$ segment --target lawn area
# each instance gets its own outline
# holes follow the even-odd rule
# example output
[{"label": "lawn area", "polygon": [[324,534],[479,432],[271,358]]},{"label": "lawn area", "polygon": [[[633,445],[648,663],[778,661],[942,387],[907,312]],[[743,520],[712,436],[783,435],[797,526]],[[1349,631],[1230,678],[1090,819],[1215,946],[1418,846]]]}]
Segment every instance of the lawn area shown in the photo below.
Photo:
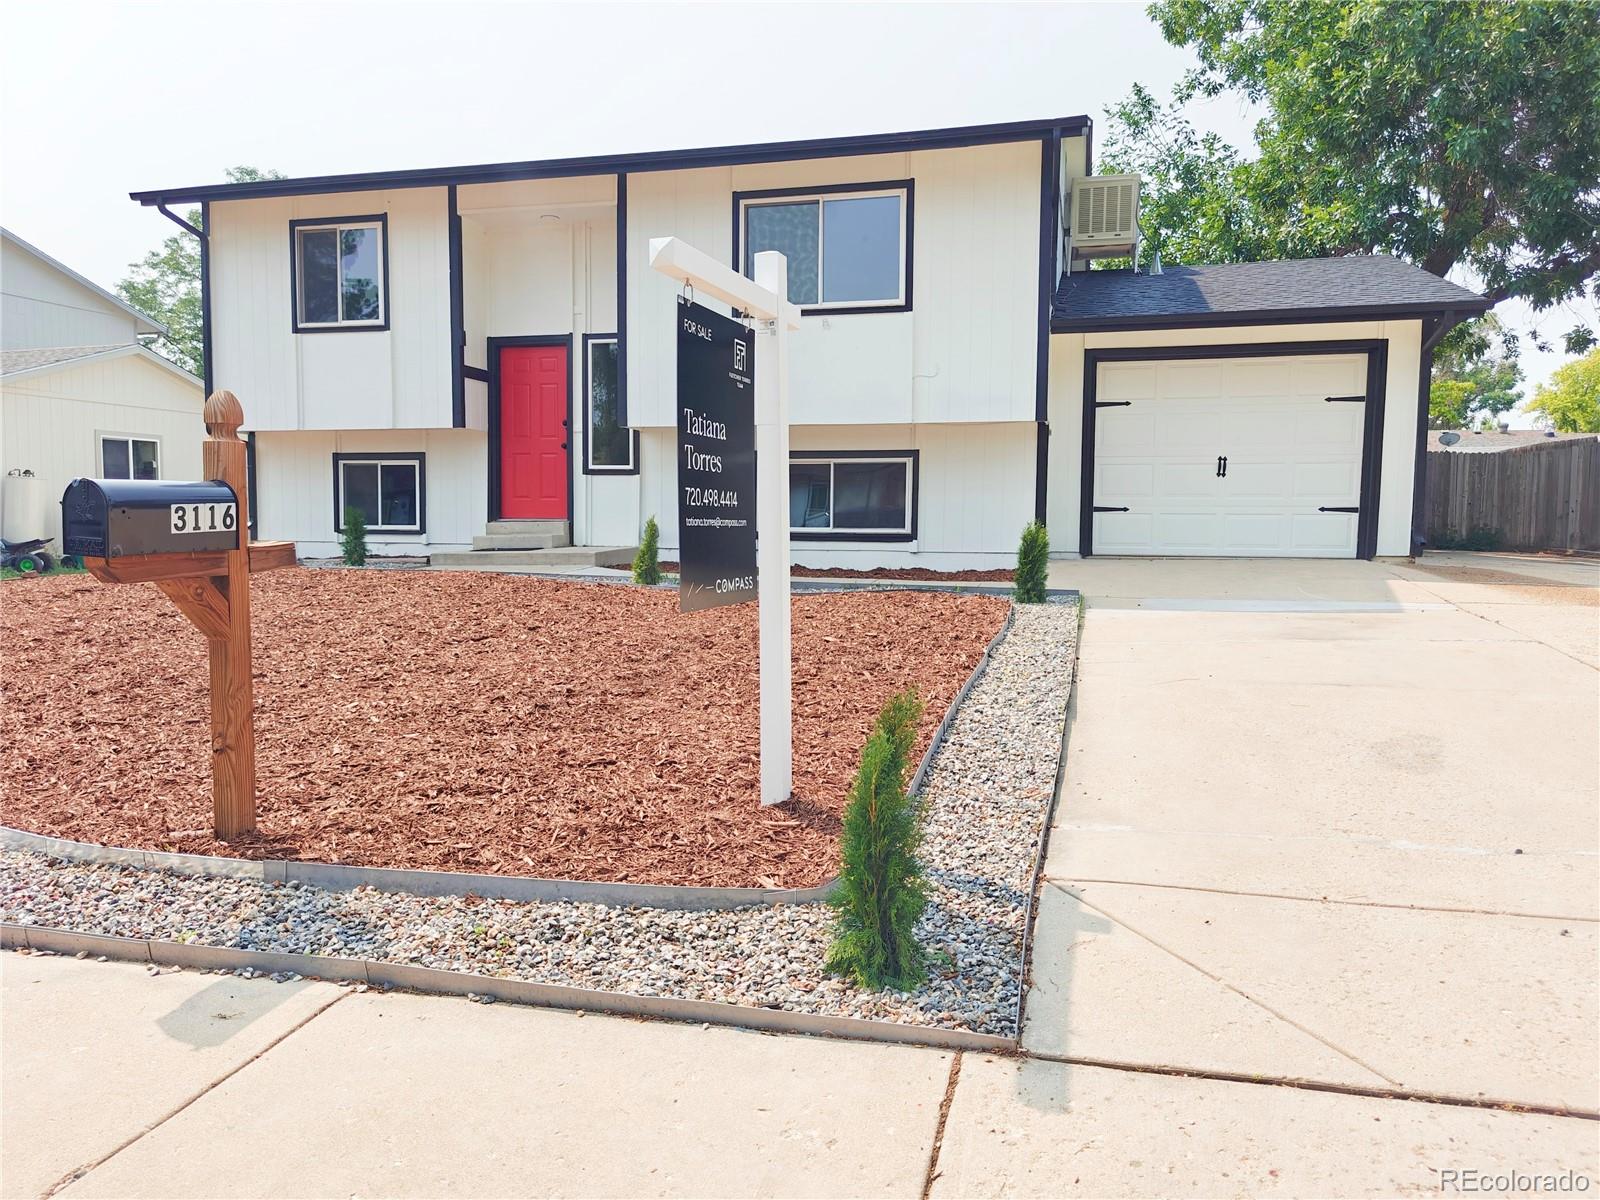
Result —
[{"label": "lawn area", "polygon": [[248,842],[220,844],[210,836],[209,728],[205,642],[151,585],[108,587],[74,574],[7,588],[0,623],[8,664],[0,684],[0,737],[8,749],[3,822],[32,832],[141,848],[646,883],[806,886],[827,879],[835,869],[838,817],[865,733],[886,696],[914,685],[927,702],[918,754],[1005,616],[1006,600],[919,592],[806,595],[794,599],[795,800],[774,810],[759,808],[755,605],[680,615],[674,593],[476,573],[297,570],[260,575],[253,581],[260,833]]}]

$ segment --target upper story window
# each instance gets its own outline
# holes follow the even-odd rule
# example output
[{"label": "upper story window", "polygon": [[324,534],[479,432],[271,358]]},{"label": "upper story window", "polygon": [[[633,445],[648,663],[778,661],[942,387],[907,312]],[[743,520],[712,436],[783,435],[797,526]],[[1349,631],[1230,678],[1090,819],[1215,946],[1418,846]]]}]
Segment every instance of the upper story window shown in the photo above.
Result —
[{"label": "upper story window", "polygon": [[109,479],[154,480],[159,479],[159,446],[156,440],[114,435],[102,435],[100,439],[101,477]]},{"label": "upper story window", "polygon": [[291,262],[294,280],[294,332],[387,328],[387,225],[385,215],[291,222]]},{"label": "upper story window", "polygon": [[789,300],[809,312],[906,310],[910,307],[912,184],[903,181],[815,190],[796,189],[736,193],[741,255],[745,275],[754,276],[754,255],[776,249],[787,256]]},{"label": "upper story window", "polygon": [[620,423],[620,396],[618,382],[618,343],[615,335],[586,335],[585,340],[585,472],[591,474],[611,473],[624,474],[637,472],[637,434]]}]

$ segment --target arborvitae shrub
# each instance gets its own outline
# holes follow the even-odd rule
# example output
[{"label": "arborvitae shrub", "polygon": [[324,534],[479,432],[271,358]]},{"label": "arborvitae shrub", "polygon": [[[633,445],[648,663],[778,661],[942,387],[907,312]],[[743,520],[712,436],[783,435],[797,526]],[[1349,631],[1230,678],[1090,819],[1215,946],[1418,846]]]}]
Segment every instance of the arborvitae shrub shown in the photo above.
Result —
[{"label": "arborvitae shrub", "polygon": [[843,817],[839,886],[832,903],[838,914],[825,968],[870,989],[911,990],[925,979],[926,955],[915,939],[915,927],[927,904],[927,885],[917,853],[922,837],[922,806],[907,795],[906,786],[922,706],[914,692],[905,691],[886,703],[866,744]]},{"label": "arborvitae shrub", "polygon": [[343,561],[350,566],[363,566],[367,558],[367,526],[363,510],[352,506],[345,508],[343,515],[343,531],[341,537]]},{"label": "arborvitae shrub", "polygon": [[1044,603],[1046,599],[1049,543],[1046,527],[1035,520],[1027,526],[1022,535],[1014,579],[1014,600],[1019,603]]},{"label": "arborvitae shrub", "polygon": [[657,584],[662,580],[659,565],[659,528],[653,515],[646,522],[641,543],[632,562],[632,576],[635,583],[649,586]]}]

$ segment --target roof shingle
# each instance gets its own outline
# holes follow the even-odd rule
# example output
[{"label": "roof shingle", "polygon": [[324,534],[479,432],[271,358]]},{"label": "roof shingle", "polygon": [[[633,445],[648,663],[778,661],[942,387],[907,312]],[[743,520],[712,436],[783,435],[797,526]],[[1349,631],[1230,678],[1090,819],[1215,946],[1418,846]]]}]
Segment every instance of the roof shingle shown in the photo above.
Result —
[{"label": "roof shingle", "polygon": [[1085,270],[1061,277],[1052,308],[1052,329],[1057,332],[1242,324],[1290,319],[1311,321],[1432,315],[1448,309],[1463,313],[1484,311],[1490,304],[1480,295],[1388,255],[1356,255],[1344,257],[1202,266],[1169,266],[1160,274],[1122,270]]},{"label": "roof shingle", "polygon": [[0,351],[0,376],[4,376],[101,354],[126,348],[131,343],[115,343],[89,346],[36,348]]}]

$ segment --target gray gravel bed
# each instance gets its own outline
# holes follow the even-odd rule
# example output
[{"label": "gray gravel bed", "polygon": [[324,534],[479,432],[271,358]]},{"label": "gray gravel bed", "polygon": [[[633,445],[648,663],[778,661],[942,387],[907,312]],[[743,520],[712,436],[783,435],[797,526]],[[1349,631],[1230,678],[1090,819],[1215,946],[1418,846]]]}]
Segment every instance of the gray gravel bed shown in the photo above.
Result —
[{"label": "gray gravel bed", "polygon": [[687,998],[1015,1036],[1027,891],[1053,787],[1074,662],[1078,605],[1019,606],[1014,623],[957,714],[925,780],[927,819],[923,854],[933,897],[918,929],[936,964],[927,983],[913,993],[867,992],[821,972],[833,917],[826,904],[804,904],[705,912],[407,895],[373,890],[331,891],[307,885],[176,874],[136,867],[66,862],[28,851],[0,851],[0,919],[17,924],[244,949],[361,958],[616,992]]}]

